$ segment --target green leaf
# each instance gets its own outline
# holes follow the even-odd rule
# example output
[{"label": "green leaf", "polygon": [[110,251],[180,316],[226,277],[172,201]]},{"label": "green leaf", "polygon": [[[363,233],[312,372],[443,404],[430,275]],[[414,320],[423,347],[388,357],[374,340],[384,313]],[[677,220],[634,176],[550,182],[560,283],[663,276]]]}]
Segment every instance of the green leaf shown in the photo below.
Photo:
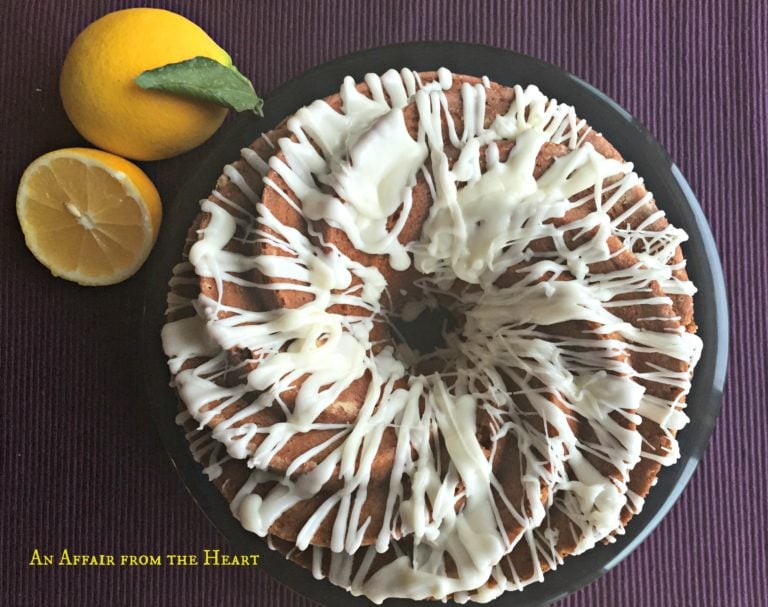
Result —
[{"label": "green leaf", "polygon": [[145,89],[162,91],[211,102],[238,111],[251,110],[262,116],[263,100],[257,96],[250,81],[233,66],[228,67],[212,59],[205,57],[196,57],[191,59],[145,71],[134,79],[137,85]]}]

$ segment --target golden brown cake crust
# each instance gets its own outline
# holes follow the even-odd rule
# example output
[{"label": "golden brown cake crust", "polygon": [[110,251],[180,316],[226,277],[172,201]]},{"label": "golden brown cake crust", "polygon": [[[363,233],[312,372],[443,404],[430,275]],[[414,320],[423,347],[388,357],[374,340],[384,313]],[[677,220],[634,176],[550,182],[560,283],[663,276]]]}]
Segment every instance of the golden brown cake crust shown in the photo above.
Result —
[{"label": "golden brown cake crust", "polygon": [[[256,288],[200,276],[199,291],[210,299],[222,302],[228,307],[254,311],[282,308],[296,308],[306,303],[309,294],[288,288]],[[654,330],[674,330],[682,325],[688,332],[695,332],[692,297],[673,293],[672,304],[625,305],[614,308],[622,320],[638,328]],[[395,295],[385,306],[395,309],[413,295],[414,270],[395,272],[385,257],[356,251],[344,232],[321,222],[316,227],[324,243],[331,243],[364,265],[378,268],[390,285],[389,293],[406,292],[403,296]],[[275,185],[265,189],[260,174],[243,158],[233,164],[266,207],[285,225],[307,232],[306,221],[277,191],[287,192],[296,206],[302,204],[278,173],[271,169],[266,178]],[[340,488],[331,481],[322,494],[301,503],[278,519],[269,532],[276,537],[275,546],[301,565],[311,566],[311,557],[291,547],[297,533],[328,493]],[[370,495],[363,510],[372,520],[363,544],[373,542],[381,526],[380,515],[391,468],[396,436],[393,432],[386,434],[375,461]],[[284,474],[297,456],[332,437],[330,433],[315,431],[297,435],[269,463],[269,471]],[[345,423],[356,416],[370,380],[364,376],[343,393],[336,406],[324,411],[322,422]],[[399,237],[403,243],[418,239],[430,211],[430,191],[421,175],[413,192],[413,206],[407,227]],[[227,212],[245,217],[253,212],[251,200],[223,173],[209,201],[222,206],[222,198],[227,199]],[[534,567],[531,547],[522,541],[501,563],[507,574],[530,578],[538,567],[546,571],[551,564],[544,554]],[[615,255],[610,261],[591,265],[590,271],[597,274],[635,266],[639,262],[635,254],[644,254],[642,238],[636,241],[631,251],[626,249],[619,235],[608,240]],[[227,500],[232,501],[251,473],[242,460],[229,459],[214,482]],[[664,455],[668,446],[668,432],[647,418],[637,425],[625,418],[615,420],[628,429],[641,432],[649,455]],[[644,457],[629,474],[628,489],[641,498],[647,494],[661,467],[654,457]],[[574,551],[579,539],[562,510],[553,509],[543,525],[559,533],[558,554],[562,557]],[[628,233],[642,225],[645,230],[662,231],[669,225],[662,214],[648,225],[647,220],[658,213],[654,200],[649,200],[625,218]],[[688,370],[683,363],[657,353],[634,351],[630,365],[641,374],[659,366],[684,373]],[[485,118],[489,123],[494,116],[505,113],[514,99],[514,90],[491,82],[487,95]],[[285,157],[272,146],[279,138],[291,136],[285,122],[253,143],[249,148],[267,162],[274,152],[280,160]],[[283,250],[265,241],[244,242],[238,232],[227,246],[229,250],[248,255],[286,255]],[[479,78],[455,75],[453,87],[446,92],[449,111],[457,129],[461,130],[463,117],[459,88],[463,83],[480,84]],[[238,381],[258,363],[245,348],[235,347],[229,351],[232,370],[224,381]],[[542,175],[555,159],[569,151],[564,145],[546,144],[536,160],[535,177]],[[647,194],[642,184],[631,188],[611,210],[611,218],[623,215]],[[648,393],[684,404],[682,389],[650,380],[641,380]],[[605,157],[623,160],[614,147],[600,135],[585,127],[584,139]],[[265,427],[284,419],[276,405],[239,422]],[[521,501],[520,478],[509,471],[520,470],[520,465],[508,466],[504,485],[513,501]],[[333,516],[331,512],[312,540],[318,546],[329,546]],[[293,472],[295,478],[313,468],[336,445],[330,445]],[[208,421],[210,430],[246,405],[236,402]],[[679,246],[670,262],[678,279],[687,280]],[[417,135],[417,118],[413,106],[405,108],[406,125],[412,137]],[[588,327],[577,324],[553,329],[554,336],[588,332]],[[565,226],[589,210],[589,201],[560,220]],[[209,224],[210,214],[200,213],[192,229],[201,234]],[[499,284],[515,282],[522,267],[510,268],[499,280]],[[274,283],[276,279],[253,272],[244,277],[251,283]],[[589,426],[577,417],[573,423],[585,440],[592,438]],[[300,384],[296,384],[280,396],[289,408]],[[610,465],[598,457],[590,457],[591,464],[610,475]],[[506,446],[507,461],[520,455],[513,441]],[[658,282],[649,286],[650,296],[661,297],[665,294]],[[626,524],[635,511],[629,502],[622,513],[622,524]],[[499,145],[501,161],[510,153],[513,143]],[[342,105],[339,94],[325,100],[335,110]],[[589,235],[570,234],[569,246],[577,246],[580,239]],[[532,243],[542,251],[553,250],[551,242]],[[256,434],[250,447],[255,450],[266,435]],[[187,284],[179,294],[193,299],[192,291]],[[435,73],[420,74],[425,83],[437,77]],[[272,486],[261,483],[254,492],[267,492]],[[380,324],[383,339],[389,339],[384,322]],[[548,502],[546,488],[542,485],[542,502]],[[363,83],[357,89],[364,94],[370,93]],[[204,359],[188,361],[189,366],[199,365]],[[518,537],[512,529],[510,539]],[[360,313],[352,308],[347,313]]]}]

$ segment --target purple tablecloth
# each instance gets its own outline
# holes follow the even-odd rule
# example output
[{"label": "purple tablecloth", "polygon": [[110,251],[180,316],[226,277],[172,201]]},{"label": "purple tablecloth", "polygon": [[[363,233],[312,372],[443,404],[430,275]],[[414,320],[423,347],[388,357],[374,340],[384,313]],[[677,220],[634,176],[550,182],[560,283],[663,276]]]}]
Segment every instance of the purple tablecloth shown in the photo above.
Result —
[{"label": "purple tablecloth", "polygon": [[[569,70],[608,94],[649,127],[690,181],[711,224],[723,260],[731,309],[731,359],[723,411],[707,454],[681,498],[650,538],[617,568],[563,602],[561,606],[768,606],[768,426],[766,354],[768,347],[767,279],[768,92],[768,10],[761,0],[714,3],[697,1],[467,2],[398,1],[394,2],[235,0],[177,1],[146,3],[176,10],[196,21],[226,48],[262,94],[317,64],[352,51],[398,41],[435,39],[481,42],[533,55]],[[144,272],[117,287],[85,288],[51,277],[26,249],[14,212],[15,187],[26,164],[45,151],[84,143],[65,118],[56,90],[63,55],[78,31],[101,14],[138,3],[94,0],[9,0],[0,23],[0,122],[2,129],[0,232],[0,389],[2,393],[0,605],[222,605],[307,606],[311,603],[257,569],[210,567],[30,567],[32,551],[142,554],[191,553],[228,546],[186,493],[165,453],[142,398],[137,335],[140,326]],[[170,203],[185,174],[205,157],[215,140],[180,158],[143,165]]]}]

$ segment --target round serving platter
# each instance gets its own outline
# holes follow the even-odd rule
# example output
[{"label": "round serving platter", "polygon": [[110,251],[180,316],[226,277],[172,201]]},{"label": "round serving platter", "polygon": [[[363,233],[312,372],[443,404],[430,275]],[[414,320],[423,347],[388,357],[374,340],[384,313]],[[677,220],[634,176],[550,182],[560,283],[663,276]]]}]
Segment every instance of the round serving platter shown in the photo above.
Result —
[{"label": "round serving platter", "polygon": [[[243,529],[230,511],[229,505],[203,474],[201,466],[194,461],[181,429],[176,425],[177,399],[169,384],[169,374],[160,341],[168,283],[173,265],[178,264],[188,228],[199,211],[198,201],[208,196],[224,166],[239,157],[239,150],[304,105],[335,92],[346,74],[360,81],[366,73],[405,67],[424,72],[443,66],[456,73],[485,76],[503,85],[535,84],[548,96],[576,107],[579,116],[604,135],[635,168],[673,224],[687,231],[691,240],[683,245],[689,276],[700,292],[694,299],[696,320],[704,347],[685,410],[692,422],[678,435],[681,457],[674,466],[662,469],[640,515],[635,516],[615,543],[596,547],[581,556],[569,557],[557,570],[546,574],[543,582],[530,585],[520,592],[509,592],[488,604],[497,607],[536,607],[549,604],[581,588],[614,567],[644,540],[676,501],[702,457],[719,413],[727,360],[728,318],[722,269],[712,234],[692,190],[666,152],[647,130],[611,99],[580,79],[555,66],[521,54],[481,45],[446,42],[424,42],[399,44],[362,51],[327,62],[278,87],[266,100],[264,118],[242,114],[228,125],[220,143],[203,164],[189,175],[172,204],[165,207],[164,225],[147,267],[143,327],[145,397],[165,446],[187,489],[214,525],[230,541],[233,553],[260,554],[260,567],[291,588],[328,607],[360,607],[374,604],[362,597],[356,597],[326,581],[314,579],[311,574],[268,548],[263,540]],[[414,601],[392,599],[383,604],[388,607],[414,607]]]}]

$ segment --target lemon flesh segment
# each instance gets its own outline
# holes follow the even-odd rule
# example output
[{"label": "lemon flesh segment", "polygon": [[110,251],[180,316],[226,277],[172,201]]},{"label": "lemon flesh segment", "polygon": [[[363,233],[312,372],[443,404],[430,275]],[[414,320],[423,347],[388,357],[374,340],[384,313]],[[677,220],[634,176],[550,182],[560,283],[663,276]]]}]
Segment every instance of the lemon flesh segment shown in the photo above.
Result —
[{"label": "lemon flesh segment", "polygon": [[44,155],[33,162],[22,177],[17,198],[17,214],[28,246],[34,255],[56,275],[86,285],[105,285],[122,281],[134,274],[147,258],[156,239],[161,217],[161,205],[158,193],[144,173],[135,165],[111,154],[95,150],[71,148]]}]

